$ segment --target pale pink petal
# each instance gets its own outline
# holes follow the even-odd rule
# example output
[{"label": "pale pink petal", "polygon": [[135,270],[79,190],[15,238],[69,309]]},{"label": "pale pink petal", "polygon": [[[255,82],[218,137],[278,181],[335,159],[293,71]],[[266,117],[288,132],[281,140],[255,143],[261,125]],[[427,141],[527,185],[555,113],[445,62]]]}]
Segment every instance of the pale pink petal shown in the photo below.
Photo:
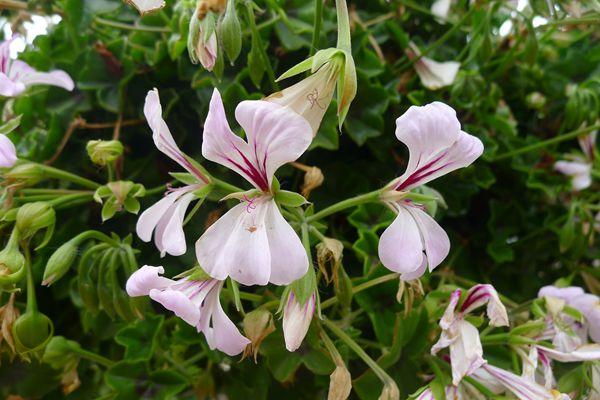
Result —
[{"label": "pale pink petal", "polygon": [[15,164],[17,160],[16,149],[14,145],[10,139],[4,134],[0,134],[0,167],[6,168],[11,167]]},{"label": "pale pink petal", "polygon": [[572,286],[572,287],[559,288],[554,286],[545,286],[540,289],[538,293],[538,298],[549,297],[553,297],[561,299],[568,303],[572,301],[575,298],[584,294],[585,293],[583,289],[579,287]]},{"label": "pale pink petal", "polygon": [[307,254],[301,241],[297,234],[281,214],[275,202],[271,199],[267,204],[268,209],[266,215],[265,223],[271,258],[271,271],[269,281],[276,285],[287,285],[305,275],[309,266]]},{"label": "pale pink petal", "polygon": [[444,330],[448,329],[454,321],[456,317],[455,318],[455,313],[456,307],[461,296],[462,291],[459,289],[457,289],[452,292],[449,299],[449,303],[439,323],[440,327]]},{"label": "pale pink petal", "polygon": [[597,134],[597,131],[593,131],[588,134],[578,137],[578,142],[583,152],[589,161],[594,159],[594,152]]},{"label": "pale pink petal", "polygon": [[312,140],[312,131],[310,125],[306,119],[288,108],[269,102],[260,100],[258,101],[242,101],[237,107],[235,113],[237,120],[246,133],[247,139],[253,154],[256,167],[265,172],[270,187],[275,172],[280,166],[296,160],[306,151]]},{"label": "pale pink petal", "polygon": [[534,382],[510,372],[488,364],[481,366],[486,372],[506,389],[515,395],[519,400],[555,400],[555,393]]},{"label": "pale pink petal", "polygon": [[0,96],[11,97],[17,96],[21,93],[26,89],[25,85],[21,82],[16,82],[12,80],[4,73],[0,72]]},{"label": "pale pink petal", "polygon": [[[60,87],[69,91],[72,91],[74,87],[74,83],[70,76],[65,72],[61,70],[56,70],[48,72],[43,72],[33,71],[22,75],[19,79],[27,88],[34,85],[48,85]],[[20,60],[15,60],[11,66],[11,72],[15,65]]]},{"label": "pale pink petal", "polygon": [[10,54],[10,48],[12,41],[17,37],[16,35],[11,38],[7,40],[0,42],[0,73],[7,73],[11,61]]},{"label": "pale pink petal", "polygon": [[144,107],[144,114],[147,120],[148,124],[152,131],[152,136],[156,147],[163,153],[172,159],[197,178],[204,183],[208,183],[208,180],[201,171],[191,163],[177,145],[167,125],[162,116],[162,107],[160,102],[158,90],[154,89],[149,91],[146,97]]},{"label": "pale pink petal", "polygon": [[429,270],[432,271],[446,258],[450,250],[450,242],[447,234],[432,217],[418,207],[407,205],[405,207],[414,219],[418,227],[421,236]]},{"label": "pale pink petal", "polygon": [[150,298],[158,302],[167,309],[173,312],[187,323],[195,327],[200,317],[200,311],[198,305],[190,299],[181,291],[168,288],[163,290],[153,289],[149,293]]},{"label": "pale pink petal", "polygon": [[564,352],[556,349],[552,349],[544,346],[538,346],[539,350],[543,352],[547,357],[562,362],[572,362],[593,361],[600,360],[600,344],[594,344],[585,344],[580,346],[569,352]]},{"label": "pale pink petal", "polygon": [[411,106],[406,113],[397,119],[396,137],[409,148],[409,162],[405,173],[397,180],[396,190],[409,190],[455,170],[469,165],[483,153],[483,144],[479,139],[462,131],[454,109],[443,103],[435,102],[421,107]]},{"label": "pale pink petal", "polygon": [[465,314],[469,313],[477,308],[487,304],[487,310],[488,318],[490,318],[490,325],[495,326],[508,326],[509,322],[506,309],[500,300],[497,292],[493,286],[488,284],[479,284],[474,286],[470,289],[464,302],[461,307],[461,311]]},{"label": "pale pink petal", "polygon": [[582,160],[580,161],[559,161],[554,164],[554,169],[559,172],[571,178],[571,183],[573,190],[577,191],[585,189],[591,185],[592,181],[591,171],[592,167],[587,161]]},{"label": "pale pink petal", "polygon": [[159,222],[167,212],[168,210],[181,195],[179,192],[173,192],[168,194],[143,212],[138,219],[136,226],[136,232],[139,238],[145,242],[149,242],[152,238],[152,234]]},{"label": "pale pink petal", "polygon": [[211,318],[212,326],[207,329],[203,330],[208,344],[211,349],[217,349],[231,356],[241,353],[251,341],[241,334],[238,329],[225,313],[218,298],[218,290],[217,293],[211,301],[211,304],[207,304],[207,307],[212,307]]},{"label": "pale pink petal", "polygon": [[420,393],[418,397],[415,398],[415,400],[436,400],[431,389],[429,387],[422,392]]},{"label": "pale pink petal", "polygon": [[255,200],[255,204],[242,203],[234,207],[208,228],[196,243],[196,254],[200,265],[210,276],[216,279],[223,280],[228,276],[240,283],[246,285],[264,285],[268,283],[271,272],[271,258],[265,222],[265,217],[269,206],[260,198]]},{"label": "pale pink petal", "polygon": [[288,298],[288,301],[284,309],[283,316],[283,328],[286,347],[288,351],[292,352],[298,349],[307,333],[311,323],[315,309],[315,294],[313,293],[304,304],[300,304],[297,300],[293,292],[291,291]]},{"label": "pale pink petal", "polygon": [[441,20],[443,20],[447,19],[451,4],[451,0],[435,0],[431,7],[431,13],[435,16]]},{"label": "pale pink petal", "polygon": [[164,273],[164,268],[161,266],[157,267],[145,265],[133,273],[126,282],[126,291],[130,297],[144,296],[149,294],[152,289],[163,289],[175,283],[173,280],[160,276],[160,275]]},{"label": "pale pink petal", "polygon": [[425,256],[423,252],[423,245],[418,225],[408,210],[403,207],[397,207],[398,214],[390,226],[385,230],[381,236],[378,247],[378,252],[380,260],[385,267],[391,270],[402,274],[413,272],[421,267]]},{"label": "pale pink petal", "polygon": [[588,334],[593,341],[600,344],[600,297],[590,294],[585,294],[575,298],[567,304],[581,311],[584,315],[586,319],[588,327]]},{"label": "pale pink petal", "polygon": [[[451,85],[454,81],[460,67],[460,63],[454,61],[442,62],[438,62],[427,57],[421,57],[415,62],[414,67],[423,85],[428,89],[435,90]],[[413,43],[413,42],[409,42],[410,47],[407,51],[408,56],[412,59],[421,55],[419,48]]]},{"label": "pale pink petal", "polygon": [[458,385],[464,376],[469,375],[487,362],[483,358],[483,351],[479,336],[478,330],[471,323],[459,319],[456,323],[457,337],[450,345],[450,355],[452,370],[453,384]]},{"label": "pale pink petal", "polygon": [[160,230],[161,243],[163,247],[163,251],[174,256],[184,255],[187,249],[184,231],[183,228],[183,223],[188,206],[195,198],[194,193],[186,193],[174,203],[172,214],[163,228],[160,223],[156,231]]}]

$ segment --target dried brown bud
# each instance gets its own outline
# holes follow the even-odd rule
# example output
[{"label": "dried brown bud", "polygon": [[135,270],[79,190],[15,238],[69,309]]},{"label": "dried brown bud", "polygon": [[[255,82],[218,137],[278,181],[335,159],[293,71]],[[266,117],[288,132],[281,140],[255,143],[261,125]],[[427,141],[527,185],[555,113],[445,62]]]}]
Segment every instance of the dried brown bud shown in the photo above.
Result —
[{"label": "dried brown bud", "polygon": [[322,172],[318,167],[305,165],[297,162],[292,163],[292,165],[297,168],[305,172],[304,179],[301,189],[302,191],[302,195],[306,198],[308,198],[311,192],[315,189],[321,186],[324,180],[324,176]]},{"label": "dried brown bud", "polygon": [[[317,253],[317,264],[323,275],[328,282],[334,281],[337,285],[338,277],[338,270],[340,266],[343,255],[343,245],[340,241],[331,238],[325,237],[320,243],[316,245]],[[328,273],[328,270],[331,270],[331,277]]]},{"label": "dried brown bud", "polygon": [[10,349],[11,355],[11,359],[16,354],[16,350],[12,334],[12,327],[14,322],[19,316],[19,310],[14,307],[15,293],[12,293],[8,301],[4,306],[0,307],[0,346],[4,340]]},{"label": "dried brown bud", "polygon": [[209,11],[217,13],[221,13],[225,11],[227,3],[227,0],[200,0],[197,4],[197,16],[199,20],[203,19]]},{"label": "dried brown bud", "polygon": [[272,314],[265,309],[259,308],[247,314],[244,318],[243,325],[245,334],[251,342],[244,351],[243,358],[245,358],[252,354],[256,363],[257,357],[262,341],[270,334],[275,331],[275,327]]},{"label": "dried brown bud", "polygon": [[343,365],[338,365],[330,376],[330,383],[328,395],[328,400],[344,400],[348,398],[350,394],[352,388],[351,381],[351,376],[347,368]]}]

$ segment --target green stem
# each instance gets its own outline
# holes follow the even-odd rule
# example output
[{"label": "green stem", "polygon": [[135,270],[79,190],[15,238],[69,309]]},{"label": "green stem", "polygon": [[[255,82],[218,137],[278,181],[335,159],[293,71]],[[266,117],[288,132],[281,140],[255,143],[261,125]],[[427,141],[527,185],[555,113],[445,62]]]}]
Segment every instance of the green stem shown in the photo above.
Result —
[{"label": "green stem", "polygon": [[95,362],[108,368],[112,367],[116,363],[109,359],[95,353],[80,348],[72,351],[82,358],[86,359],[90,361]]},{"label": "green stem", "polygon": [[26,273],[27,275],[27,298],[26,313],[32,313],[37,312],[37,303],[35,291],[35,286],[32,268],[31,261],[31,256],[29,247],[29,243],[23,243],[22,246],[24,252]]},{"label": "green stem", "polygon": [[85,187],[89,189],[96,189],[102,185],[87,179],[66,171],[46,165],[42,164],[37,164],[47,175],[48,177],[65,180],[79,185]]},{"label": "green stem", "polygon": [[337,203],[330,206],[306,218],[306,222],[312,222],[323,218],[330,215],[348,208],[356,206],[365,203],[376,201],[378,200],[379,196],[384,189],[378,189],[378,190],[350,198]]},{"label": "green stem", "polygon": [[213,177],[212,179],[211,177],[211,182],[217,187],[224,190],[232,193],[239,192],[243,191],[243,189],[236,186],[223,181]]},{"label": "green stem", "polygon": [[319,42],[321,30],[322,23],[323,5],[323,0],[315,0],[314,4],[315,8],[314,23],[312,39],[311,46],[309,53],[310,56],[314,55],[316,51],[319,47]]},{"label": "green stem", "polygon": [[[353,286],[352,293],[353,295],[370,288],[386,282],[394,280],[399,278],[399,273],[390,273],[368,281],[354,287]],[[321,303],[321,309],[327,308],[336,304],[339,300],[336,296],[328,299]]]},{"label": "green stem", "polygon": [[348,52],[349,54],[351,51],[351,40],[349,18],[346,0],[336,0],[336,6],[338,29],[337,48]]},{"label": "green stem", "polygon": [[277,91],[279,90],[278,85],[276,81],[275,75],[269,60],[268,56],[260,38],[260,33],[257,27],[253,7],[253,2],[249,0],[246,0],[245,4],[248,17],[249,26],[253,36],[255,36],[258,40],[260,54],[268,76],[269,80],[271,83],[273,90]]},{"label": "green stem", "polygon": [[150,32],[163,33],[169,33],[172,31],[168,28],[147,26],[141,25],[132,25],[113,21],[98,17],[94,17],[94,22],[102,25],[125,30],[138,31]]},{"label": "green stem", "polygon": [[394,382],[392,378],[364,351],[360,345],[359,345],[339,327],[323,315],[322,321],[332,333],[333,333],[340,339],[364,361],[381,381],[386,385]]},{"label": "green stem", "polygon": [[491,162],[494,162],[515,156],[516,155],[523,154],[537,149],[542,148],[558,143],[575,138],[578,136],[594,130],[600,129],[600,124],[575,130],[558,136],[553,138],[535,143],[521,148],[515,149],[499,155],[493,158]]},{"label": "green stem", "polygon": [[81,193],[77,194],[66,195],[58,198],[56,198],[48,201],[49,204],[56,208],[63,208],[67,205],[71,205],[89,201],[93,199],[93,194],[89,193]]}]

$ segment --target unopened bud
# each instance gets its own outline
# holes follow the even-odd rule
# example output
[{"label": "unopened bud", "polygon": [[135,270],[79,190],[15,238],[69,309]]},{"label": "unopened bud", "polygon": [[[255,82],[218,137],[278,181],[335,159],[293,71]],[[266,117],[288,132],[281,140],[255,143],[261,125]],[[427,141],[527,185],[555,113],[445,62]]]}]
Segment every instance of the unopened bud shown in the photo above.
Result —
[{"label": "unopened bud", "polygon": [[87,143],[86,148],[88,155],[93,163],[101,166],[105,166],[108,164],[113,162],[123,154],[123,146],[121,142],[117,140],[104,141],[102,140],[92,140]]},{"label": "unopened bud", "polygon": [[287,350],[292,352],[299,348],[307,333],[314,314],[316,303],[316,296],[313,292],[305,303],[300,303],[294,294],[293,290],[290,290],[287,303],[283,311],[283,325],[284,337]]},{"label": "unopened bud", "polygon": [[3,176],[6,181],[10,184],[18,184],[26,186],[32,186],[40,182],[44,177],[44,172],[42,168],[39,164],[33,163],[20,163],[4,173]]},{"label": "unopened bud", "polygon": [[216,15],[212,12],[208,12],[201,19],[197,9],[191,17],[188,34],[188,51],[192,64],[200,63],[207,71],[212,71],[215,65],[218,53],[216,31]]},{"label": "unopened bud", "polygon": [[350,394],[352,387],[351,380],[351,376],[347,368],[343,365],[338,365],[330,376],[330,382],[327,400],[344,400],[348,398]]},{"label": "unopened bud", "polygon": [[218,32],[219,30],[219,38],[222,44],[224,51],[232,65],[239,55],[242,47],[242,31],[240,22],[237,14],[234,0],[227,1],[227,7],[223,18],[220,22]]},{"label": "unopened bud", "polygon": [[245,335],[251,342],[244,351],[244,358],[252,354],[256,363],[259,348],[262,342],[265,338],[275,330],[275,326],[273,320],[273,315],[267,309],[259,308],[249,313],[244,317],[243,326]]},{"label": "unopened bud", "polygon": [[52,336],[53,332],[53,328],[52,321],[46,316],[38,311],[30,311],[20,316],[13,325],[12,331],[16,346],[18,352],[23,355],[42,349]]},{"label": "unopened bud", "polygon": [[297,162],[293,162],[292,165],[297,168],[305,172],[304,179],[301,189],[302,189],[302,195],[306,198],[308,198],[311,192],[315,189],[321,186],[324,180],[324,176],[322,172],[318,167],[306,165]]},{"label": "unopened bud", "polygon": [[0,252],[0,286],[5,287],[19,282],[24,277],[25,271],[25,259],[23,255],[19,250],[18,242],[19,238],[18,230],[14,229],[12,232],[6,247]]},{"label": "unopened bud", "polygon": [[384,387],[380,396],[378,400],[399,400],[400,396],[399,394],[399,390],[397,386],[393,381],[390,381],[385,383]]},{"label": "unopened bud", "polygon": [[528,107],[532,109],[539,110],[543,108],[545,106],[546,102],[546,97],[542,94],[539,92],[531,92],[533,93],[529,93],[526,97],[526,103]]},{"label": "unopened bud", "polygon": [[19,231],[21,239],[28,239],[34,236],[39,230],[46,229],[45,237],[41,244],[38,248],[43,247],[49,239],[52,234],[55,224],[56,219],[55,212],[51,205],[46,202],[35,202],[31,203],[27,203],[21,206],[17,213],[15,226]]},{"label": "unopened bud", "polygon": [[77,256],[78,250],[78,240],[72,239],[59,247],[49,258],[44,271],[42,285],[48,286],[52,284],[62,277],[68,270]]}]

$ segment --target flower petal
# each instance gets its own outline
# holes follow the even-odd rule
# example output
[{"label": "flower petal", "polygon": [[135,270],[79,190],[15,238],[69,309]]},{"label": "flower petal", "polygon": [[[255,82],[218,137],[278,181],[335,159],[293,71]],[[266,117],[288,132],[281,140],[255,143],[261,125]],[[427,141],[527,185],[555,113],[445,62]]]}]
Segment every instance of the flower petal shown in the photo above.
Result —
[{"label": "flower petal", "polygon": [[458,385],[464,376],[469,375],[487,362],[483,358],[483,351],[479,336],[478,330],[471,324],[463,319],[456,321],[457,338],[450,345],[450,355],[452,368],[453,384]]},{"label": "flower petal", "polygon": [[451,4],[451,0],[436,0],[431,6],[431,13],[438,18],[442,20],[443,20],[447,19],[449,12]]},{"label": "flower petal", "polygon": [[513,373],[485,363],[481,368],[499,383],[521,400],[554,400],[555,396],[551,391],[536,383]]},{"label": "flower petal", "polygon": [[287,351],[293,352],[298,349],[307,333],[311,323],[315,309],[315,295],[314,293],[310,296],[305,304],[300,304],[292,292],[290,292],[287,303],[284,309],[283,324],[284,337]]},{"label": "flower petal", "polygon": [[427,259],[429,271],[433,271],[447,256],[450,250],[450,242],[447,234],[433,218],[424,211],[417,207],[411,206],[406,206],[406,208],[414,219],[419,229],[423,244],[423,246]]},{"label": "flower petal", "polygon": [[16,82],[12,80],[4,73],[0,72],[0,96],[11,97],[17,96],[21,93],[26,89],[25,85],[21,82]]},{"label": "flower petal", "polygon": [[270,251],[271,263],[271,268],[269,282],[278,285],[287,285],[305,275],[309,266],[307,254],[299,237],[290,225],[283,217],[274,201],[270,200],[267,204],[268,209],[266,215],[265,224]]},{"label": "flower petal", "polygon": [[407,209],[403,207],[397,207],[398,214],[393,222],[383,233],[380,238],[378,249],[379,258],[384,266],[391,270],[402,274],[413,272],[421,267],[424,258],[423,245],[418,225]]},{"label": "flower petal", "polygon": [[167,288],[163,290],[153,289],[149,292],[149,297],[158,302],[167,309],[173,312],[187,323],[193,326],[196,326],[200,318],[200,311],[198,305],[192,301],[181,291]]},{"label": "flower petal", "polygon": [[155,11],[164,7],[166,2],[163,0],[125,0],[134,6],[138,10],[140,14],[144,14]]},{"label": "flower petal", "polygon": [[170,286],[176,282],[172,280],[158,275],[164,274],[164,268],[161,266],[157,267],[144,265],[130,276],[126,283],[126,291],[130,297],[144,296],[149,294],[152,289],[162,289]]},{"label": "flower petal", "polygon": [[591,339],[596,343],[600,343],[600,297],[590,294],[585,294],[575,298],[568,304],[581,311],[584,315],[587,321],[589,332],[588,332]]},{"label": "flower petal", "polygon": [[[184,255],[187,249],[183,225],[185,214],[189,205],[195,198],[194,193],[186,193],[178,199],[172,207],[172,211],[170,214],[168,219],[162,219],[157,226],[156,235],[160,240],[162,251],[174,256]],[[163,221],[165,222],[163,226]]]},{"label": "flower petal", "polygon": [[409,161],[406,171],[398,180],[396,190],[409,190],[459,168],[468,166],[483,153],[483,144],[479,139],[461,130],[455,111],[446,104],[439,102],[434,102],[422,107],[411,106],[408,111],[396,120],[396,137],[409,148]]},{"label": "flower petal", "polygon": [[181,194],[177,192],[173,192],[168,194],[143,212],[138,219],[136,226],[136,232],[139,238],[145,242],[149,242],[152,237],[152,233],[169,208],[173,205],[175,201],[179,198]]},{"label": "flower petal", "polygon": [[246,285],[264,285],[268,283],[271,272],[271,258],[265,223],[265,217],[268,207],[263,200],[259,198],[253,204],[243,203],[236,206],[230,210],[206,230],[196,243],[196,255],[201,267],[213,278],[223,280],[228,276],[240,283]]},{"label": "flower petal", "polygon": [[208,71],[212,71],[216,61],[217,57],[217,42],[216,31],[209,37],[208,41],[204,42],[204,37],[205,35],[202,28],[203,24],[200,25],[199,39],[196,48],[196,54],[202,66]]},{"label": "flower petal", "polygon": [[574,190],[577,191],[585,189],[590,186],[592,182],[591,171],[592,166],[588,162],[581,160],[583,161],[559,161],[554,164],[554,169],[559,172],[571,178],[571,184]]},{"label": "flower petal", "polygon": [[25,63],[19,60],[15,60],[11,65],[10,70],[12,76],[14,69],[22,71],[18,73],[17,72],[18,80],[28,87],[35,85],[48,85],[60,87],[69,91],[72,91],[74,87],[74,83],[70,76],[64,71],[60,70],[56,70],[48,72],[39,72],[32,69]]},{"label": "flower petal", "polygon": [[565,302],[569,303],[575,298],[584,294],[585,293],[583,289],[579,287],[572,286],[572,287],[559,288],[554,286],[544,286],[539,290],[538,294],[538,298],[549,297],[553,297],[564,300]]},{"label": "flower petal", "polygon": [[0,134],[0,167],[6,168],[7,167],[11,167],[15,164],[17,160],[16,149],[14,145],[10,139],[4,134]]},{"label": "flower petal", "polygon": [[489,284],[479,284],[472,287],[468,292],[465,300],[461,307],[461,312],[467,314],[481,306],[487,304],[487,310],[488,318],[490,318],[490,325],[495,326],[508,326],[509,324],[508,315],[506,309],[500,300],[497,292],[493,286]]},{"label": "flower petal", "polygon": [[600,344],[593,343],[595,344],[585,344],[580,346],[569,352],[564,352],[556,349],[552,349],[544,346],[538,346],[538,349],[549,358],[562,362],[572,362],[591,361],[600,360]]}]

